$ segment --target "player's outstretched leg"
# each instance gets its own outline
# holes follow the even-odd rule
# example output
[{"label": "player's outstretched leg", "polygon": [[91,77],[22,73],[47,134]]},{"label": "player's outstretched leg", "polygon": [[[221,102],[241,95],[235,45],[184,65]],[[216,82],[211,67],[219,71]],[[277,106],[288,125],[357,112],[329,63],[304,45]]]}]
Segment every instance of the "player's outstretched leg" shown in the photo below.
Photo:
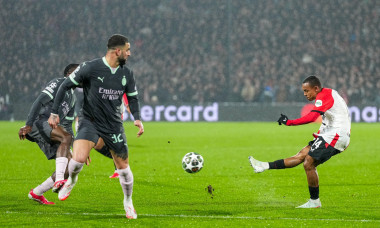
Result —
[{"label": "player's outstretched leg", "polygon": [[49,204],[51,205],[56,203],[52,202],[51,202],[46,199],[43,195],[38,195],[33,192],[35,190],[31,189],[28,195],[29,199],[39,202],[40,204],[44,204],[49,205]]},{"label": "player's outstretched leg", "polygon": [[313,199],[309,199],[309,201],[302,205],[297,207],[298,208],[320,208],[322,206],[321,203],[320,199],[319,198],[314,200]]},{"label": "player's outstretched leg", "polygon": [[68,169],[69,171],[69,177],[64,185],[59,192],[58,196],[59,200],[63,201],[67,199],[69,196],[78,179],[78,175],[81,170],[82,170],[84,163],[80,163],[76,161],[73,159],[71,159],[69,163]]},{"label": "player's outstretched leg", "polygon": [[126,210],[126,217],[129,219],[135,219],[137,218],[137,214],[134,208],[132,201],[133,181],[133,174],[131,170],[129,165],[126,169],[118,169],[120,183],[123,190],[124,196],[124,201],[123,201],[125,212]]},{"label": "player's outstretched leg", "polygon": [[263,172],[268,169],[269,169],[269,163],[267,162],[262,162],[255,159],[251,156],[249,156],[249,160],[250,164],[253,168],[255,173],[259,173]]}]

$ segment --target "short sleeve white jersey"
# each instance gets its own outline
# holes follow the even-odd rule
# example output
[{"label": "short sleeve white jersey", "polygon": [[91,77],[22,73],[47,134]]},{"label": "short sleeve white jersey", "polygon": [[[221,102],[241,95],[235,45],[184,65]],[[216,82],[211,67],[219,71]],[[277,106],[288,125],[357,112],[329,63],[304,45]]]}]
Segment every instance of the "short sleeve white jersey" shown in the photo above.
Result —
[{"label": "short sleeve white jersey", "polygon": [[322,113],[322,123],[317,134],[315,135],[321,136],[328,144],[341,151],[345,150],[349,146],[350,138],[351,120],[347,105],[343,98],[339,95],[337,91],[327,88],[323,88],[321,92],[316,97],[314,106],[312,111]]}]

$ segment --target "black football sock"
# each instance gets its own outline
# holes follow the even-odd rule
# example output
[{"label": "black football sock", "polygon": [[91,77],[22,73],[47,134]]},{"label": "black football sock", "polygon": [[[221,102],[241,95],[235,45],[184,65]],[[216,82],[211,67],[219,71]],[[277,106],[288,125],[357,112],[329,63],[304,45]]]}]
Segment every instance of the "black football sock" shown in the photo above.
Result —
[{"label": "black football sock", "polygon": [[315,187],[313,187],[309,186],[310,198],[313,200],[315,200],[319,198],[319,186]]},{"label": "black football sock", "polygon": [[284,159],[280,159],[282,160],[278,160],[273,162],[269,162],[269,169],[284,169],[285,167]]}]

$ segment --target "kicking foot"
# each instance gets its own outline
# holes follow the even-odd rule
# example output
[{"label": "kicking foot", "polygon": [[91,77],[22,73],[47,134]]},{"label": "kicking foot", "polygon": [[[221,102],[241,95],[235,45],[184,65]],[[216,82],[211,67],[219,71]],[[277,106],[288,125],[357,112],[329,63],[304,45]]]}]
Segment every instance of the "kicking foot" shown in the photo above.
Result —
[{"label": "kicking foot", "polygon": [[109,178],[119,178],[119,175],[117,171],[116,171],[112,174],[114,175],[109,176]]},{"label": "kicking foot", "polygon": [[270,167],[264,163],[266,163],[267,162],[262,162],[255,159],[251,156],[249,156],[249,160],[250,164],[253,168],[255,173],[260,173],[268,169]]},{"label": "kicking foot", "polygon": [[320,208],[321,206],[321,202],[319,198],[315,200],[311,199],[309,201],[302,205],[295,208]]},{"label": "kicking foot", "polygon": [[66,183],[67,179],[66,180],[62,180],[58,181],[55,182],[53,187],[52,190],[54,193],[58,193],[65,183]]},{"label": "kicking foot", "polygon": [[39,202],[41,204],[48,204],[46,205],[50,204],[52,205],[56,203],[52,202],[51,202],[46,199],[43,195],[39,196],[35,194],[34,195],[33,189],[31,189],[28,195],[29,199]]}]

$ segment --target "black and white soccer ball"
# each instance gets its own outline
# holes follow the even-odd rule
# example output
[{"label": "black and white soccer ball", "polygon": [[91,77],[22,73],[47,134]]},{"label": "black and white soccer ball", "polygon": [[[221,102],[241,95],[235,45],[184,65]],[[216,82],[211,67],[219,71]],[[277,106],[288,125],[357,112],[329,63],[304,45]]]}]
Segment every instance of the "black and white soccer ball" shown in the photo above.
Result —
[{"label": "black and white soccer ball", "polygon": [[200,154],[193,152],[189,152],[183,157],[182,162],[182,166],[185,171],[189,173],[196,173],[200,171],[203,167],[204,163],[204,159],[203,158]]}]

